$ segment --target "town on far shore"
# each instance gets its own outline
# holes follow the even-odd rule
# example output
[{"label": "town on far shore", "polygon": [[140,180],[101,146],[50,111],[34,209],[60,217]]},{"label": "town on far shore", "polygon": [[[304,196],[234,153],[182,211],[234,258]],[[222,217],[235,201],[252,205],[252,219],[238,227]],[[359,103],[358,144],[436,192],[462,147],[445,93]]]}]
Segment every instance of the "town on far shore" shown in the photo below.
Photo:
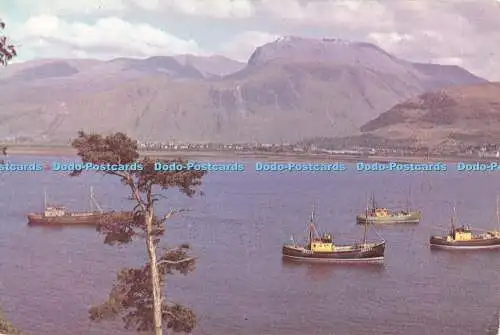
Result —
[{"label": "town on far shore", "polygon": [[460,146],[454,149],[445,148],[441,149],[430,149],[426,147],[396,146],[375,146],[371,147],[363,146],[356,146],[341,148],[324,147],[314,144],[291,144],[287,143],[277,144],[253,143],[237,144],[203,143],[202,144],[186,143],[142,142],[138,141],[138,146],[141,151],[177,151],[184,152],[188,151],[199,152],[205,151],[210,152],[218,151],[252,153],[258,152],[272,154],[315,154],[355,156],[384,156],[423,157],[443,157],[490,158],[500,158],[500,145],[494,144],[487,144],[472,146]]},{"label": "town on far shore", "polygon": [[[313,139],[295,143],[261,143],[257,142],[247,143],[226,143],[204,142],[192,143],[177,141],[168,142],[136,140],[140,151],[161,153],[176,152],[216,152],[250,154],[283,155],[311,155],[357,157],[409,157],[446,158],[491,159],[500,158],[500,144],[492,143],[484,143],[472,145],[454,141],[432,147],[412,145],[403,140],[365,141],[365,143],[355,143],[363,141],[352,141],[334,138],[321,138],[317,140]],[[0,140],[2,146],[8,147],[11,153],[23,152],[54,152],[71,150],[69,143],[60,142],[56,143],[45,141],[35,141],[31,138],[19,137]]]}]

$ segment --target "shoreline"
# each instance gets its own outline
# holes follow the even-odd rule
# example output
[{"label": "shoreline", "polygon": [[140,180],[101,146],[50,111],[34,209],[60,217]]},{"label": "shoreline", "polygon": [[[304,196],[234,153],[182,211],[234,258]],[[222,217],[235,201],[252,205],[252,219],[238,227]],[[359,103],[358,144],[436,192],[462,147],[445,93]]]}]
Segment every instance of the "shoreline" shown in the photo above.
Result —
[{"label": "shoreline", "polygon": [[[160,159],[172,159],[180,157],[187,159],[228,161],[241,159],[242,160],[260,160],[268,162],[287,162],[291,161],[308,162],[343,162],[347,163],[364,162],[374,162],[386,163],[390,162],[401,163],[434,163],[438,162],[447,163],[470,162],[500,162],[500,159],[496,157],[487,158],[481,157],[435,157],[413,156],[364,156],[338,155],[307,153],[274,153],[252,152],[206,151],[140,151],[141,157],[148,156]],[[77,152],[73,148],[67,147],[22,146],[7,147],[7,155],[4,159],[10,156],[72,156],[77,157]]]}]

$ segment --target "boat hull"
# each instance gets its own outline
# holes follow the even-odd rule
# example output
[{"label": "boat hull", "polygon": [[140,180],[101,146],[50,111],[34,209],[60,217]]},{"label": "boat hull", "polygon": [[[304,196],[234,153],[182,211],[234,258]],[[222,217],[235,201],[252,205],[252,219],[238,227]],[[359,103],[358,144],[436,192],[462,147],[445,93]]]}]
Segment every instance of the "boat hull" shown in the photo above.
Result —
[{"label": "boat hull", "polygon": [[411,212],[406,215],[393,215],[384,217],[368,216],[368,218],[365,214],[356,216],[356,220],[357,224],[416,224],[420,223],[421,217],[421,212]]},{"label": "boat hull", "polygon": [[95,213],[88,215],[82,215],[78,216],[68,215],[53,217],[47,217],[42,214],[36,213],[31,213],[27,215],[28,221],[28,225],[35,226],[97,226],[102,223],[102,222],[105,217],[109,217],[110,213]]},{"label": "boat hull", "polygon": [[371,244],[366,248],[361,247],[353,248],[351,250],[328,252],[312,252],[300,246],[289,244],[285,244],[282,251],[283,257],[288,259],[312,262],[380,262],[384,260],[385,246],[385,242],[375,244]]},{"label": "boat hull", "polygon": [[466,241],[448,241],[444,238],[440,236],[432,236],[430,239],[430,245],[432,248],[449,249],[475,250],[482,249],[489,249],[500,248],[500,238],[481,239],[477,239]]}]

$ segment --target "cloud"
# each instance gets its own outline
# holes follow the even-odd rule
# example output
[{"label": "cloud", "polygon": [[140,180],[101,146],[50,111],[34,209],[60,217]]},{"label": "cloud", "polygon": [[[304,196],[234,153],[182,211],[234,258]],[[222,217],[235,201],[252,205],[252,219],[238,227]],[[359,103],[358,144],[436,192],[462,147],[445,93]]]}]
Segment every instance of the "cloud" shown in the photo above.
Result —
[{"label": "cloud", "polygon": [[411,35],[407,34],[399,34],[395,32],[383,33],[373,32],[368,35],[368,38],[373,40],[379,46],[385,49],[393,48],[394,45],[397,44],[408,41],[411,41],[415,38]]},{"label": "cloud", "polygon": [[457,57],[445,57],[443,58],[438,58],[434,60],[436,63],[446,65],[450,65],[463,66],[464,62],[465,61],[461,58]]},{"label": "cloud", "polygon": [[242,61],[247,61],[249,57],[257,47],[262,45],[276,40],[280,36],[278,35],[260,31],[246,31],[236,35],[228,42],[222,45],[220,52],[234,59]]},{"label": "cloud", "polygon": [[29,0],[17,0],[15,5],[19,10],[21,12],[27,13],[30,15],[39,15],[43,14],[48,15],[70,15],[75,14],[82,15],[97,14],[118,13],[127,10],[129,7],[127,0],[74,0],[70,1],[62,0],[39,0],[35,1]]},{"label": "cloud", "polygon": [[[254,6],[250,0],[174,0],[166,0],[162,6],[164,7],[175,10],[183,14],[196,16],[200,16],[214,18],[247,18],[254,15]],[[144,0],[136,0],[140,3]]]},{"label": "cloud", "polygon": [[317,1],[300,2],[299,0],[287,0],[285,6],[282,2],[274,0],[261,0],[260,5],[261,10],[276,18],[291,21],[291,23],[310,26],[338,26],[354,24],[353,26],[357,29],[361,27],[375,27],[379,28],[384,26],[391,27],[395,24],[393,14],[389,8],[376,1],[343,0]]},{"label": "cloud", "polygon": [[479,75],[500,79],[500,66],[495,64],[494,57],[500,57],[500,6],[497,0],[456,0],[438,1],[426,0],[404,1],[384,1],[336,0],[310,1],[288,0],[286,6],[275,0],[261,0],[259,9],[285,29],[299,31],[313,30],[329,33],[334,32],[335,37],[369,41],[375,43],[387,51],[403,59],[425,62],[445,62],[449,64],[460,64]]},{"label": "cloud", "polygon": [[158,13],[175,13],[199,17],[218,18],[245,18],[253,16],[254,12],[254,6],[251,0],[141,0],[73,0],[69,1],[63,0],[18,0],[16,5],[24,11],[28,11],[33,15],[38,15],[42,14],[51,15],[78,15],[122,13],[133,14],[137,8],[148,11],[154,11]]},{"label": "cloud", "polygon": [[[216,52],[242,60],[247,60],[255,47],[273,40],[279,35],[291,34],[324,37],[334,37],[375,43],[387,51],[400,58],[423,62],[438,62],[445,61],[463,66],[479,75],[500,79],[500,66],[497,61],[500,56],[500,2],[496,0],[411,0],[407,1],[387,0],[147,0],[17,0],[8,7],[5,1],[0,1],[0,11],[10,15],[4,17],[8,26],[8,35],[21,43],[20,56],[31,57],[32,52],[23,52],[27,47],[38,55],[87,55],[96,56],[108,55],[133,56],[182,52],[201,52],[197,42],[211,49],[206,52]],[[179,36],[193,36],[183,39],[156,28],[154,22],[166,26],[171,25]],[[15,18],[31,22],[31,29],[22,22],[13,22]],[[38,22],[33,29],[33,22],[43,17],[45,26]],[[151,24],[137,24],[132,22],[146,22]],[[132,39],[130,44],[124,39]]]},{"label": "cloud", "polygon": [[27,49],[36,53],[38,57],[85,57],[108,58],[124,56],[135,57],[142,57],[156,55],[168,55],[188,53],[199,54],[201,51],[196,41],[181,39],[147,24],[134,24],[115,17],[101,18],[93,24],[87,24],[79,22],[69,22],[50,15],[40,15],[29,19],[16,33],[13,37],[20,41],[22,46],[19,52],[23,53],[22,49]]}]

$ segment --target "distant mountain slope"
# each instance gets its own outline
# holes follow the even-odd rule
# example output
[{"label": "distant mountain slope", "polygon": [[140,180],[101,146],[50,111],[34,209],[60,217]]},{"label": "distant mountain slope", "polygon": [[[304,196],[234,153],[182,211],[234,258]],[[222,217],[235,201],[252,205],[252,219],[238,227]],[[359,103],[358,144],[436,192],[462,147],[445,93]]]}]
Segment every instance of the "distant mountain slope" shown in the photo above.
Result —
[{"label": "distant mountain slope", "polygon": [[194,56],[152,57],[144,60],[120,58],[105,62],[90,60],[56,60],[39,62],[33,66],[17,64],[0,76],[0,116],[0,137],[19,135],[54,141],[67,140],[80,128],[103,132],[121,130],[141,139],[158,140],[241,142],[255,141],[266,142],[295,141],[314,136],[341,136],[359,133],[359,127],[395,105],[429,90],[455,85],[474,84],[487,82],[459,67],[412,63],[398,59],[372,44],[329,39],[320,40],[295,37],[285,37],[257,48],[245,66],[224,57],[198,57]]},{"label": "distant mountain slope", "polygon": [[387,139],[412,141],[421,145],[432,146],[441,145],[446,142],[462,143],[473,145],[479,145],[485,143],[500,143],[500,83],[490,83],[478,85],[455,87],[426,93],[395,106],[375,119],[362,126],[361,130],[367,135]]},{"label": "distant mountain slope", "polygon": [[190,55],[180,55],[174,57],[179,63],[185,65],[189,65],[198,70],[205,78],[225,76],[239,71],[244,68],[246,64],[223,56],[213,55],[215,56],[202,57]]}]

